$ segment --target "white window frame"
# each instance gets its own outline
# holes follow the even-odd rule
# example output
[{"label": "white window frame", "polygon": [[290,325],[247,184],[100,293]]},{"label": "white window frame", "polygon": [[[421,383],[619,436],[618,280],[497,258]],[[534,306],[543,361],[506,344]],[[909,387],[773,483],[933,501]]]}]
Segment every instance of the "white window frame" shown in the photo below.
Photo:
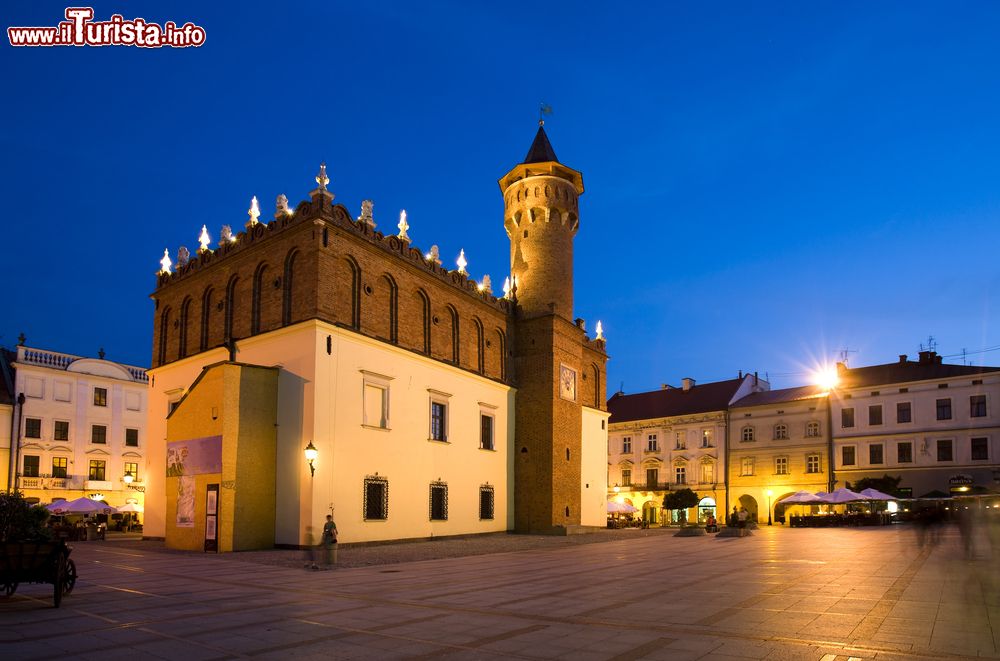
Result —
[{"label": "white window frame", "polygon": [[[362,426],[369,429],[386,430],[391,430],[390,415],[390,383],[394,377],[375,373],[364,370],[360,370],[363,377],[362,382]],[[381,415],[380,419],[371,421],[367,420],[369,405],[367,399],[374,389],[379,391]]]},{"label": "white window frame", "polygon": [[658,434],[653,433],[647,435],[647,446],[646,450],[649,452],[659,452],[658,439]]},{"label": "white window frame", "polygon": [[632,449],[632,436],[622,436],[622,454],[631,454],[633,450]]},{"label": "white window frame", "polygon": [[807,438],[817,438],[821,436],[821,426],[819,421],[812,420],[806,423],[806,434],[805,434]]},{"label": "white window frame", "polygon": [[788,457],[783,455],[774,457],[774,471],[775,475],[789,475],[789,464]]},{"label": "white window frame", "polygon": [[[846,466],[858,466],[859,459],[857,446],[853,444],[849,444],[841,446],[841,450],[838,457],[841,467]],[[853,463],[849,464],[845,464],[843,461],[844,452],[843,452],[845,448],[852,448],[854,455],[854,459]]]},{"label": "white window frame", "polygon": [[[500,407],[483,402],[479,402],[480,415],[479,426],[479,449],[487,451],[496,451],[496,411]],[[488,448],[483,447],[482,430],[482,417],[487,417],[491,419],[490,432],[491,436],[490,440],[491,446]]]},{"label": "white window frame", "polygon": [[[750,456],[741,458],[741,476],[751,476],[755,475],[755,457]],[[747,472],[747,468],[749,468],[749,472]]]},{"label": "white window frame", "polygon": [[[451,419],[450,402],[451,394],[428,388],[427,391],[429,395],[428,402],[428,440],[433,442],[444,443],[450,442],[450,423]],[[433,413],[435,403],[443,408],[443,421],[442,438],[434,438],[434,418]]]},{"label": "white window frame", "polygon": [[679,430],[675,432],[675,449],[682,450],[686,449],[686,430]]},{"label": "white window frame", "polygon": [[755,442],[755,428],[751,425],[745,425],[741,430],[741,442]]},{"label": "white window frame", "polygon": [[710,428],[702,428],[702,448],[712,447],[713,430]]},{"label": "white window frame", "polygon": [[773,432],[773,440],[788,440],[788,425],[784,423],[778,423],[774,425]]},{"label": "white window frame", "polygon": [[[811,453],[806,455],[806,474],[818,474],[822,472],[822,459],[820,453]],[[813,464],[815,465],[815,469],[813,469]]]}]

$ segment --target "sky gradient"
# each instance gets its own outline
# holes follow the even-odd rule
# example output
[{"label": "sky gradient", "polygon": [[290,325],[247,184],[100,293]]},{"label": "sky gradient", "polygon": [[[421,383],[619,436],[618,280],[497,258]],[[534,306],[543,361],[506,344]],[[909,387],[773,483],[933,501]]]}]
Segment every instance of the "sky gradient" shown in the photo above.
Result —
[{"label": "sky gradient", "polygon": [[[477,3],[238,3],[157,3],[96,3],[95,15],[195,23],[206,29],[206,45],[189,49],[0,47],[0,71],[8,93],[0,108],[0,196],[8,205],[0,265],[6,288],[0,312],[0,345],[12,347],[23,330],[32,346],[92,356],[103,346],[109,359],[145,366],[150,363],[154,276],[163,249],[195,248],[202,223],[216,242],[223,223],[242,229],[253,194],[269,219],[279,192],[294,205],[306,198],[321,160],[327,162],[331,191],[356,217],[363,199],[372,198],[379,230],[391,232],[405,207],[414,246],[439,245],[446,266],[464,249],[474,278],[489,272],[497,291],[510,265],[497,179],[524,157],[536,130],[539,102],[553,106],[545,127],[560,161],[584,173],[575,259],[576,313],[592,327],[600,318],[608,338],[608,390],[646,391],[688,376],[705,383],[756,370],[777,388],[808,382],[810,369],[848,347],[851,366],[891,362],[934,337],[945,356],[1000,347],[1000,76],[1000,4],[956,2],[670,3],[648,8],[618,3],[536,3],[518,9]],[[66,4],[27,1],[5,9],[4,26],[58,24]],[[970,363],[1000,365],[1000,350],[968,354]]]}]

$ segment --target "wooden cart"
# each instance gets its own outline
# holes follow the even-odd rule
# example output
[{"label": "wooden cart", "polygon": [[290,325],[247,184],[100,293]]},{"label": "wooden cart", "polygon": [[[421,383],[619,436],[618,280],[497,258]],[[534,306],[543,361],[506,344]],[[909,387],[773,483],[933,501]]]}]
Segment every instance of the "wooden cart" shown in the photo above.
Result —
[{"label": "wooden cart", "polygon": [[77,574],[75,563],[69,557],[72,549],[63,541],[55,542],[8,542],[0,544],[0,587],[7,596],[13,595],[20,583],[44,583],[53,585],[54,606],[59,608],[63,596],[70,593],[75,585]]}]

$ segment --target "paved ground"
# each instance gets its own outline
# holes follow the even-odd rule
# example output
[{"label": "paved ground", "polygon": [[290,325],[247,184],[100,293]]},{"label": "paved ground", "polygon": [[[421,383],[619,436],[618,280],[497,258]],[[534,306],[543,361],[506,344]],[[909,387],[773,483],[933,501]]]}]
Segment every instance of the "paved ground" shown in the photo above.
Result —
[{"label": "paved ground", "polygon": [[[764,527],[746,539],[675,538],[658,531],[615,531],[582,540],[512,536],[412,545],[344,549],[340,561],[357,566],[312,572],[301,567],[301,552],[270,552],[217,556],[170,553],[149,542],[110,541],[75,544],[74,554],[81,576],[75,591],[55,610],[46,586],[24,585],[12,598],[0,598],[0,654],[4,659],[127,658],[215,659],[248,657],[385,658],[748,659],[794,659],[833,660],[1000,657],[1000,548],[992,559],[986,543],[967,561],[955,531],[946,532],[939,546],[920,548],[906,527],[814,530]],[[469,556],[401,562],[405,557],[450,556],[452,547]]]}]

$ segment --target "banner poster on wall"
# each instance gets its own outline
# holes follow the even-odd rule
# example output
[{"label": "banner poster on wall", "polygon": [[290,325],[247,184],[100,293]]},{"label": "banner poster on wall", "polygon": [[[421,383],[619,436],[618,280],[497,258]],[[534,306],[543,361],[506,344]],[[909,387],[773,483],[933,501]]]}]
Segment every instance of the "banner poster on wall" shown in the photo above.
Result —
[{"label": "banner poster on wall", "polygon": [[222,435],[167,443],[166,477],[177,477],[177,504],[176,527],[194,527],[195,509],[195,474],[219,474],[222,469]]}]

